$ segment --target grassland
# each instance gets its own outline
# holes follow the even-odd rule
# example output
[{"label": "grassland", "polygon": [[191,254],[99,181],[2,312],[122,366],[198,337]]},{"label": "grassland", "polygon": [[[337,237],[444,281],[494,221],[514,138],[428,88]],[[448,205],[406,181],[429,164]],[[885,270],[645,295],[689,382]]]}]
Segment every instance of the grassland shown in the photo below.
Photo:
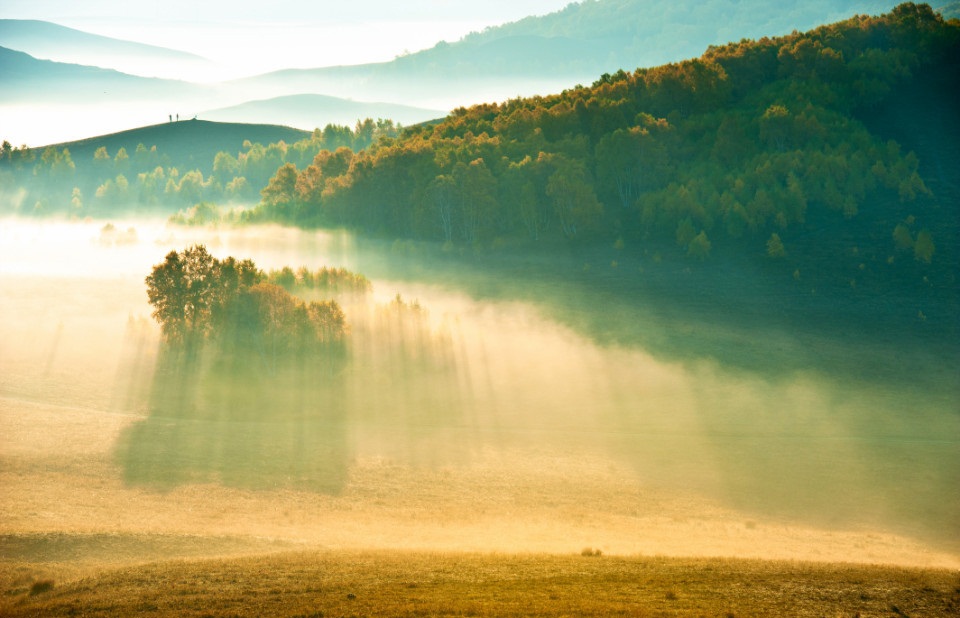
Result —
[{"label": "grassland", "polygon": [[770,616],[941,616],[960,615],[960,576],[957,571],[771,561],[526,554],[522,555],[462,553],[318,551],[219,560],[169,561],[113,570],[64,583],[39,578],[28,564],[6,563],[20,577],[6,580],[0,611],[4,616],[106,616],[129,615],[172,616],[369,616]]}]

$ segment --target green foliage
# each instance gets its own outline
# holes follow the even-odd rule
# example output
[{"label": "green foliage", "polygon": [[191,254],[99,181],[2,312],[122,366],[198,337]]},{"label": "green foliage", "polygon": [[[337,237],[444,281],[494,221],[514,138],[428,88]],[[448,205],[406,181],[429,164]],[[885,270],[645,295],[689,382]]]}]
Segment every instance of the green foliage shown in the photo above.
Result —
[{"label": "green foliage", "polygon": [[782,258],[786,256],[785,248],[779,235],[774,232],[771,235],[766,244],[767,255],[772,258]]}]

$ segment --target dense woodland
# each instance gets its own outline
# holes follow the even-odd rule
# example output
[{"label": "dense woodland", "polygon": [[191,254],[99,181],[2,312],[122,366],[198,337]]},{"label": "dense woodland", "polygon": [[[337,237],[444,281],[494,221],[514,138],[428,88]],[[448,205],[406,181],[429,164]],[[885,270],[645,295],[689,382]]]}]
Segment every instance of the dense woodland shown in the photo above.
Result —
[{"label": "dense woodland", "polygon": [[[407,128],[399,138],[383,139],[364,151],[322,152],[305,168],[287,162],[270,181],[254,217],[305,226],[345,226],[367,234],[438,241],[449,246],[495,247],[601,243],[659,259],[676,254],[693,263],[733,255],[779,261],[795,279],[850,286],[895,280],[955,290],[957,238],[955,161],[925,161],[893,139],[881,120],[892,105],[901,118],[930,111],[897,106],[902,92],[927,92],[925,103],[955,113],[954,94],[960,86],[955,58],[960,57],[960,22],[945,21],[928,6],[908,3],[881,17],[859,16],[805,33],[713,47],[698,59],[647,69],[603,75],[591,87],[576,87],[559,94],[458,109],[442,122]],[[924,130],[937,147],[927,149],[936,158],[954,135],[949,121]],[[935,117],[914,120],[935,124]]]}]

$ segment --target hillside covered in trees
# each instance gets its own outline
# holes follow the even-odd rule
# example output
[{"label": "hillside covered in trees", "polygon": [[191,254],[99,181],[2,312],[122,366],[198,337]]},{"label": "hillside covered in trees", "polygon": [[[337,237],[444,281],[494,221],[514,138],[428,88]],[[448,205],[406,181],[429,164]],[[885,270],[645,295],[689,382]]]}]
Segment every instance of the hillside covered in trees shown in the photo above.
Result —
[{"label": "hillside covered in trees", "polygon": [[[280,168],[265,190],[256,217],[304,226],[344,226],[368,235],[437,241],[448,246],[543,251],[550,247],[613,247],[611,258],[622,264],[711,264],[733,259],[762,263],[810,293],[825,288],[871,293],[887,290],[944,300],[955,309],[957,290],[959,179],[956,174],[960,131],[954,95],[960,88],[960,22],[944,20],[927,5],[904,4],[882,17],[858,16],[808,32],[712,47],[700,58],[653,68],[605,74],[589,87],[575,87],[559,94],[458,109],[440,124],[415,126],[362,152],[321,153],[305,169],[289,163]],[[927,319],[922,308],[912,310],[916,319]]]}]

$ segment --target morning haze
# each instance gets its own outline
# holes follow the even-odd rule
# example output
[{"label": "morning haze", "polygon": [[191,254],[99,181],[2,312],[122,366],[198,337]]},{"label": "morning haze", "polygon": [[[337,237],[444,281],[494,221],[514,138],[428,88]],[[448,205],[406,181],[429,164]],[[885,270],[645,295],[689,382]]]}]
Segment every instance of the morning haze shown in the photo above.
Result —
[{"label": "morning haze", "polygon": [[[133,614],[286,615],[795,615],[854,614],[951,615],[960,607],[960,397],[958,327],[958,123],[953,119],[959,22],[920,4],[806,2],[788,10],[705,2],[680,26],[677,11],[626,1],[494,3],[485,12],[450,3],[341,7],[339,13],[286,3],[290,22],[205,4],[183,29],[315,28],[363,19],[395,24],[448,24],[451,42],[372,65],[320,60],[240,81],[192,83],[62,64],[121,42],[80,34],[76,48],[8,51],[18,66],[0,113],[46,122],[52,109],[89,112],[80,94],[115,84],[114,123],[151,87],[166,111],[155,121],[51,139],[52,148],[4,145],[0,161],[0,613],[7,615]],[[12,1],[0,17],[37,19],[150,45],[137,49],[161,66],[219,62],[222,56],[166,38],[171,18],[149,35],[143,6],[112,14],[103,2],[39,15]],[[652,49],[641,42],[655,14],[673,41]],[[177,116],[172,104],[188,100],[231,117]],[[20,47],[44,48],[14,23]],[[373,119],[370,109],[425,116]],[[68,86],[78,92],[74,106],[55,99]]]}]

